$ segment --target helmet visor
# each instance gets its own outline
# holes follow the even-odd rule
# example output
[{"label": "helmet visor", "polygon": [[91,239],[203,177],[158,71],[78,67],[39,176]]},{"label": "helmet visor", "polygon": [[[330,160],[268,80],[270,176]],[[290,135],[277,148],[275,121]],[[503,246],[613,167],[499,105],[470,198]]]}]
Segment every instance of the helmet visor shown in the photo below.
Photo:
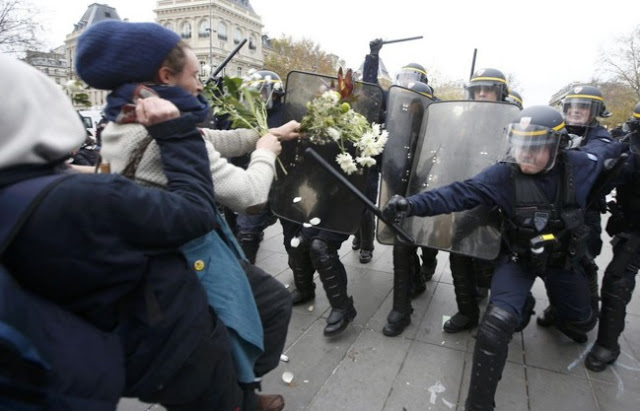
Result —
[{"label": "helmet visor", "polygon": [[588,98],[567,98],[563,105],[563,110],[566,126],[589,126],[596,116],[600,107],[601,102]]},{"label": "helmet visor", "polygon": [[516,163],[524,174],[536,174],[551,169],[555,163],[558,149],[561,140],[557,132],[546,127],[535,125],[523,125],[519,123],[513,123],[508,125],[506,132],[508,141],[508,150],[505,162]]},{"label": "helmet visor", "polygon": [[282,82],[278,80],[273,80],[267,77],[266,79],[253,80],[249,83],[249,87],[259,92],[264,101],[266,102],[267,108],[272,108],[273,105],[274,95],[280,95],[283,93],[283,89]]},{"label": "helmet visor", "polygon": [[403,87],[408,88],[411,83],[419,82],[423,82],[423,79],[425,75],[424,73],[417,71],[417,69],[409,68],[404,68],[396,77],[395,85],[398,85]]}]

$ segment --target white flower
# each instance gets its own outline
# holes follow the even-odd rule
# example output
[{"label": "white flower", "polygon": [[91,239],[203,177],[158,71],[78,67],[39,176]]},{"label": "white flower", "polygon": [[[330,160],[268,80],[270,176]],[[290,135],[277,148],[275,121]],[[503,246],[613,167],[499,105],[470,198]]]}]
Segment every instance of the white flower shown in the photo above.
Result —
[{"label": "white flower", "polygon": [[361,157],[356,157],[356,162],[358,163],[364,167],[371,167],[376,165],[376,160],[373,158],[369,156],[365,156]]},{"label": "white flower", "polygon": [[352,157],[349,153],[342,153],[337,155],[336,160],[344,172],[349,175],[357,170],[357,166]]},{"label": "white flower", "polygon": [[341,132],[338,130],[332,127],[330,127],[326,129],[327,136],[328,135],[336,142],[340,140],[341,136]]},{"label": "white flower", "polygon": [[301,243],[301,239],[299,237],[295,237],[291,239],[290,244],[292,248],[297,248],[300,244]]},{"label": "white flower", "polygon": [[327,100],[332,103],[337,103],[340,99],[340,94],[337,92],[333,90],[329,90],[325,92],[324,92],[322,96],[322,98]]}]

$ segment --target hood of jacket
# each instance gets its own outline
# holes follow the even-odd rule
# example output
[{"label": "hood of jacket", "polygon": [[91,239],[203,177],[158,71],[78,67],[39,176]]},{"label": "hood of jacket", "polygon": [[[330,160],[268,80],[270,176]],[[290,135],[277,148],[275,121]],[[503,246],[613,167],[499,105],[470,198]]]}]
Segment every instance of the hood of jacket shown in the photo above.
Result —
[{"label": "hood of jacket", "polygon": [[3,69],[3,74],[0,78],[0,88],[5,98],[0,99],[0,125],[2,129],[0,140],[0,170],[17,166],[40,165],[59,162],[71,155],[71,151],[78,149],[85,140],[86,131],[71,103],[71,99],[62,91],[61,87],[35,68],[14,58],[0,54],[0,65]]}]

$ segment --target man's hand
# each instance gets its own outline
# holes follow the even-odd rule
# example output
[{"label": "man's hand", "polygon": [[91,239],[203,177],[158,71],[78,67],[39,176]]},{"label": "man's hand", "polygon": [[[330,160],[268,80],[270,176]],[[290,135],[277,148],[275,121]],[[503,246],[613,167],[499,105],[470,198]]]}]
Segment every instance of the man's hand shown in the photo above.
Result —
[{"label": "man's hand", "polygon": [[398,195],[394,195],[387,203],[382,209],[382,215],[387,221],[391,221],[395,223],[399,223],[411,213],[411,205],[407,199],[403,197]]},{"label": "man's hand", "polygon": [[383,45],[383,40],[380,38],[370,41],[370,54],[373,55],[378,55]]},{"label": "man's hand", "polygon": [[302,136],[299,130],[300,128],[300,123],[294,120],[292,120],[287,123],[279,127],[270,129],[269,132],[275,136],[280,140],[286,141],[298,138]]},{"label": "man's hand", "polygon": [[166,121],[179,117],[180,117],[180,111],[173,103],[167,100],[154,96],[155,97],[141,98],[136,101],[136,117],[138,122],[143,125],[148,127]]},{"label": "man's hand", "polygon": [[256,149],[264,149],[273,152],[277,157],[281,153],[282,149],[281,144],[279,140],[274,134],[268,133],[263,136],[257,141],[256,145]]}]

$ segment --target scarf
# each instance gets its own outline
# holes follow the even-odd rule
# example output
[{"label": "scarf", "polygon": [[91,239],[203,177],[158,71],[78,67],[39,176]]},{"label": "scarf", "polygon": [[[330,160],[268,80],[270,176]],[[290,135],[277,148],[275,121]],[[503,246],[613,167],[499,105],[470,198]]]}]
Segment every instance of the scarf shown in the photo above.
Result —
[{"label": "scarf", "polygon": [[175,86],[127,83],[120,86],[112,91],[107,98],[107,105],[104,111],[106,118],[110,121],[121,124],[132,123],[137,123],[135,111],[136,103],[137,99],[155,96],[168,100],[177,106],[181,113],[190,113],[196,116],[199,122],[203,122],[206,118],[209,110],[209,104],[201,94],[194,96],[182,88]]}]

